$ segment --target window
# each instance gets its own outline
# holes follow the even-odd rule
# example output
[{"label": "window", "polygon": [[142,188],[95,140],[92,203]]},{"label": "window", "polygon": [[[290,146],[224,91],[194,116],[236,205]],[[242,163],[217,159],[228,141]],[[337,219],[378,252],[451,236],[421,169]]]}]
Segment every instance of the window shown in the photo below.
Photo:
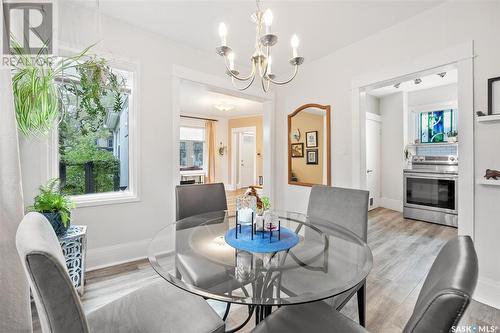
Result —
[{"label": "window", "polygon": [[204,170],[205,133],[204,128],[184,127],[180,127],[180,170]]},{"label": "window", "polygon": [[[83,104],[81,99],[71,89],[67,89],[64,106],[61,111],[63,116],[59,126],[59,174],[62,192],[68,195],[79,196],[83,195],[130,191],[129,165],[131,157],[129,149],[129,112],[131,108],[132,92],[132,73],[113,69],[111,70],[122,78],[124,83],[118,93],[109,90],[104,93],[99,100],[101,105],[91,100],[91,106]],[[81,83],[77,80],[72,83],[77,90],[81,87]]]},{"label": "window", "polygon": [[455,131],[457,127],[456,110],[452,109],[443,110],[428,112],[423,112],[418,115],[419,133],[421,143],[435,143],[446,142],[449,133]]}]

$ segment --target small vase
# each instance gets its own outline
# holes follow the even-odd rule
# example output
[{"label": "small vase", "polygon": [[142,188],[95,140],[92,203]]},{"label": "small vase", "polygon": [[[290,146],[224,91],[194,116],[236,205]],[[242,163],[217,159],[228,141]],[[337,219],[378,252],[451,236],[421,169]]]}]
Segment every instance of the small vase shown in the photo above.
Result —
[{"label": "small vase", "polygon": [[70,221],[68,219],[67,225],[66,227],[62,221],[62,218],[59,212],[48,212],[46,213],[41,213],[45,216],[52,226],[57,236],[63,236],[67,231],[70,225]]}]

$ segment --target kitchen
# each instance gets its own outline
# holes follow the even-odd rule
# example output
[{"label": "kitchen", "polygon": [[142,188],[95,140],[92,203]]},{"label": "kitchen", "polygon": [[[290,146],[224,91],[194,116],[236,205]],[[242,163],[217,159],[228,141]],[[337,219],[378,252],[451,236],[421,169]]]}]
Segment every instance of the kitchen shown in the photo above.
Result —
[{"label": "kitchen", "polygon": [[401,212],[407,221],[417,220],[444,225],[456,228],[458,223],[458,167],[459,163],[458,148],[458,121],[459,111],[457,105],[457,71],[453,69],[439,69],[431,73],[414,77],[389,85],[373,89],[366,92],[366,146],[367,186],[370,191],[370,209],[381,207]]}]

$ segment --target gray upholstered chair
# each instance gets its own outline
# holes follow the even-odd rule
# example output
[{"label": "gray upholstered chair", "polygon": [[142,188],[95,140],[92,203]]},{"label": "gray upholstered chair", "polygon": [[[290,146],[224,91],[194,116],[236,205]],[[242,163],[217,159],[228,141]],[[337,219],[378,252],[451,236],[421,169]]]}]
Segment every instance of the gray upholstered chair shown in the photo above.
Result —
[{"label": "gray upholstered chair", "polygon": [[[440,251],[427,276],[421,290],[412,314],[403,331],[405,333],[418,333],[449,332],[459,321],[469,304],[477,282],[478,272],[478,262],[472,239],[468,236],[457,236],[448,241]],[[364,328],[349,319],[338,312],[333,310],[325,302],[316,302],[309,304],[282,307],[273,313],[257,326],[252,332],[257,333],[286,332],[338,332],[347,333],[351,332],[360,333],[367,332]]]},{"label": "gray upholstered chair", "polygon": [[42,331],[58,333],[117,332],[225,332],[225,324],[203,299],[181,290],[160,279],[156,279],[151,283],[103,306],[87,314],[84,313],[80,300],[68,274],[61,248],[52,227],[43,215],[36,213],[28,213],[19,225],[16,237],[16,245],[29,282],[38,312]]},{"label": "gray upholstered chair", "polygon": [[176,187],[176,220],[180,220],[191,216],[210,212],[227,210],[227,204],[224,183],[214,183],[211,184],[180,185]]},{"label": "gray upholstered chair", "polygon": [[[318,218],[325,221],[331,222],[344,227],[354,233],[364,241],[367,242],[368,210],[369,196],[369,192],[364,190],[346,188],[323,186],[313,186],[311,190],[307,214],[311,218]],[[365,327],[366,299],[366,283],[364,281],[344,293],[326,301],[338,310],[342,308],[356,292],[357,294],[359,323]]]},{"label": "gray upholstered chair", "polygon": [[[333,223],[344,227],[352,232],[366,242],[367,238],[368,210],[368,202],[369,192],[363,190],[324,186],[313,186],[310,194],[307,215],[315,225],[321,228],[328,228],[328,224]],[[353,295],[357,293],[358,303],[359,323],[364,326],[365,322],[366,292],[365,281],[363,281],[349,290],[332,298],[325,300],[333,309],[340,310],[350,300]],[[289,285],[285,275],[281,285],[286,289]],[[307,281],[311,285],[315,285],[314,281]]]}]

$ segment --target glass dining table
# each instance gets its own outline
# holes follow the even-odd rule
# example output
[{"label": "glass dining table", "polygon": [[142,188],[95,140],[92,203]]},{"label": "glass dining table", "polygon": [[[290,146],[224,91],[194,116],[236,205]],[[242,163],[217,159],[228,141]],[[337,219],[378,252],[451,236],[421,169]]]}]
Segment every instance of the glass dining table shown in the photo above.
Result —
[{"label": "glass dining table", "polygon": [[[158,233],[151,242],[148,250],[150,264],[160,276],[173,285],[186,291],[206,298],[234,304],[248,305],[248,317],[235,331],[244,326],[255,312],[256,324],[272,312],[272,306],[281,306],[314,302],[336,296],[350,289],[365,280],[372,267],[373,260],[371,250],[363,240],[345,228],[327,221],[292,212],[274,211],[275,221],[279,224],[282,235],[292,236],[297,240],[290,248],[275,252],[267,252],[265,248],[257,246],[255,248],[241,247],[235,241],[241,228],[237,223],[235,216],[231,216],[225,211],[218,211],[194,216],[169,224]],[[253,245],[254,237],[262,242],[263,237],[268,237],[269,243],[276,245],[286,236],[280,236],[277,230],[272,234],[257,231],[258,222],[251,230],[252,239],[248,238],[246,244]],[[240,242],[245,234],[239,233]],[[229,305],[223,318],[228,316]]]}]

